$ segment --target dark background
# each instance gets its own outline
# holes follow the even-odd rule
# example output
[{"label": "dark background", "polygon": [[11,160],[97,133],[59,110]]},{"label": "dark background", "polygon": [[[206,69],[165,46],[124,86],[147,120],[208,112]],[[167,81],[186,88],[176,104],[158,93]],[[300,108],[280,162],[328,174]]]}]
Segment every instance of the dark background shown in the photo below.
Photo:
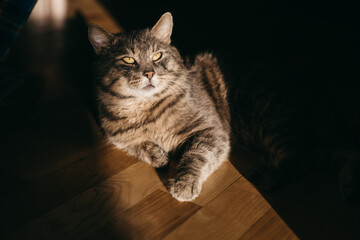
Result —
[{"label": "dark background", "polygon": [[358,63],[360,58],[360,42],[359,17],[355,1],[351,2],[339,1],[335,2],[327,1],[267,1],[263,0],[245,1],[215,0],[201,1],[125,1],[107,0],[102,2],[111,11],[113,15],[126,30],[130,30],[139,28],[152,27],[163,13],[169,11],[173,14],[174,20],[173,43],[185,54],[197,52],[204,50],[229,51],[237,53],[236,58],[259,58],[310,57],[314,59],[333,60],[349,63]]}]

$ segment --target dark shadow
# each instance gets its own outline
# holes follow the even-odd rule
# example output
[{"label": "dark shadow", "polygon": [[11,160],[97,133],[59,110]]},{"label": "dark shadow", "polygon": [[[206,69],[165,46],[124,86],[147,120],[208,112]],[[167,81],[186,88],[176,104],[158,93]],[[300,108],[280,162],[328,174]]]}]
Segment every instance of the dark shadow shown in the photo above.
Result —
[{"label": "dark shadow", "polygon": [[[92,50],[87,38],[87,25],[82,16],[77,15],[74,19],[67,20],[59,29],[50,20],[46,24],[33,22],[25,26],[18,40],[12,49],[5,65],[0,65],[1,88],[0,129],[2,154],[0,163],[1,181],[1,195],[2,211],[0,235],[9,234],[17,228],[72,198],[78,192],[73,192],[71,197],[64,195],[57,199],[51,199],[45,203],[40,202],[50,198],[48,193],[39,191],[31,192],[33,182],[20,174],[14,171],[17,167],[21,169],[28,165],[27,172],[36,171],[36,163],[32,166],[30,161],[53,161],[53,159],[40,159],[24,154],[27,150],[27,144],[40,148],[36,143],[39,139],[24,135],[28,129],[39,129],[46,131],[38,135],[49,139],[49,145],[42,139],[40,140],[44,151],[53,151],[54,154],[59,153],[62,149],[57,150],[52,141],[61,139],[65,142],[72,142],[78,144],[81,148],[85,145],[96,147],[99,143],[99,137],[94,135],[93,125],[87,114],[86,109],[95,110],[92,86]],[[72,122],[68,121],[64,123],[58,121],[64,117],[77,111],[81,112]],[[64,135],[59,129],[68,129],[74,127],[73,131]],[[23,140],[18,143],[12,140],[17,137],[23,139],[28,139],[28,143]],[[67,175],[55,180],[59,182],[65,182]],[[25,194],[31,194],[28,199],[20,198]],[[34,153],[41,155],[37,149]],[[42,128],[38,126],[52,126]],[[10,172],[8,166],[12,166]],[[35,199],[40,199],[39,203]]]},{"label": "dark shadow", "polygon": [[93,49],[88,39],[88,27],[84,18],[80,13],[77,13],[74,19],[70,19],[66,24],[68,27],[64,33],[64,40],[67,44],[66,50],[62,56],[62,61],[64,64],[61,71],[64,75],[64,79],[74,85],[77,92],[81,99],[94,116],[97,116],[97,109],[95,91],[93,83],[93,61],[95,57],[93,51]]},{"label": "dark shadow", "polygon": [[358,239],[359,235],[358,227],[360,223],[359,213],[360,209],[359,204],[353,204],[345,201],[341,198],[339,190],[339,175],[337,170],[332,172],[316,170],[305,172],[300,176],[298,175],[290,180],[288,179],[283,180],[275,189],[268,190],[264,190],[262,185],[258,187],[259,181],[261,185],[263,181],[269,182],[276,178],[276,173],[264,171],[260,173],[254,170],[262,169],[258,166],[253,166],[259,162],[258,155],[233,149],[233,155],[230,159],[235,168],[248,180],[254,184],[262,195],[292,230],[300,239]]}]

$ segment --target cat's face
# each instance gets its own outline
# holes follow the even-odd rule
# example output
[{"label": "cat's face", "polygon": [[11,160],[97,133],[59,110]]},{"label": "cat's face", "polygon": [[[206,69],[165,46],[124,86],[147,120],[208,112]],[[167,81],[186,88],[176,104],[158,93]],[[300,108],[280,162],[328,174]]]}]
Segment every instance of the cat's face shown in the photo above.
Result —
[{"label": "cat's face", "polygon": [[111,34],[96,26],[89,27],[89,38],[93,46],[95,51],[99,56],[98,67],[102,69],[101,84],[108,90],[119,95],[141,97],[150,97],[165,90],[174,86],[175,81],[179,81],[184,73],[184,68],[183,61],[175,47],[170,46],[170,37],[172,29],[172,16],[168,13],[163,15],[156,25],[150,30],[148,29],[129,33]]}]

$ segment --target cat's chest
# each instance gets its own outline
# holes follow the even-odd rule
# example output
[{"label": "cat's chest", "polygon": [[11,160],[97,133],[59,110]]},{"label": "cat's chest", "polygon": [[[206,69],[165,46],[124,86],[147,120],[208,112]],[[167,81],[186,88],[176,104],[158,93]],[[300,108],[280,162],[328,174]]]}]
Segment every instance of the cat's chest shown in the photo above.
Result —
[{"label": "cat's chest", "polygon": [[180,137],[176,135],[176,130],[178,126],[183,125],[185,120],[184,117],[189,114],[189,109],[185,101],[180,101],[175,104],[174,100],[169,98],[162,101],[145,103],[136,101],[125,104],[119,105],[116,111],[119,112],[121,117],[123,118],[117,127],[121,126],[121,134],[116,136],[116,141],[126,145],[129,144],[140,144],[141,142],[150,141],[155,143],[162,147],[164,150],[169,151],[173,149],[183,141]]},{"label": "cat's chest", "polygon": [[151,113],[149,110],[150,104],[148,103],[138,102],[134,101],[134,102],[120,104],[117,108],[116,111],[122,116],[130,123],[134,124],[144,122],[144,120],[148,118]]}]

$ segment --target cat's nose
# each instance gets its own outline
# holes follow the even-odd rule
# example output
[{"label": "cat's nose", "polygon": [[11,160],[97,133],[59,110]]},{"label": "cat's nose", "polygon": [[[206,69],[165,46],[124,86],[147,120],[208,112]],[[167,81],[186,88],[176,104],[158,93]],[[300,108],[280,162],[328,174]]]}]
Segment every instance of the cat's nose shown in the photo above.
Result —
[{"label": "cat's nose", "polygon": [[150,71],[145,71],[143,75],[145,76],[150,80],[151,80],[155,73],[156,72]]}]

